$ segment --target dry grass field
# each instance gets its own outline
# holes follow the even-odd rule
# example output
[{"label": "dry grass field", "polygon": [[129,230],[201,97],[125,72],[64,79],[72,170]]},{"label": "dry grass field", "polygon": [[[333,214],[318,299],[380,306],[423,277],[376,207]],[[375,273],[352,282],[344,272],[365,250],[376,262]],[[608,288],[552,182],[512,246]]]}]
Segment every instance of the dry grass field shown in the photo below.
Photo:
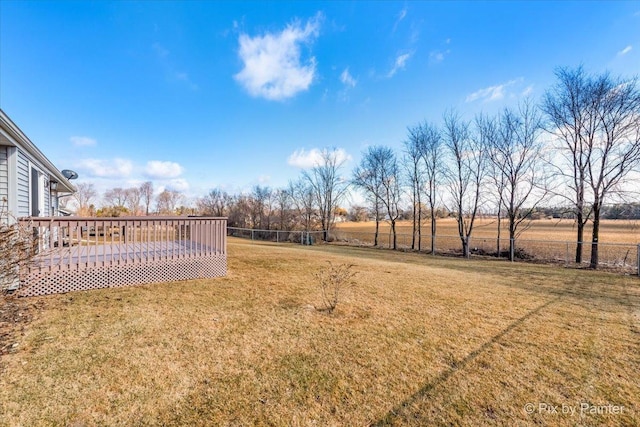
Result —
[{"label": "dry grass field", "polygon": [[[575,223],[570,220],[545,219],[534,221],[526,226],[521,226],[522,232],[516,243],[516,256],[524,260],[571,265],[575,257],[576,239]],[[602,223],[600,235],[599,260],[600,266],[628,272],[638,272],[640,233],[640,222],[623,220],[606,220]],[[495,218],[480,218],[475,224],[471,240],[472,255],[492,255],[497,255],[497,222]],[[350,222],[337,224],[333,233],[337,240],[351,244],[367,246],[373,244],[374,238],[375,222]],[[436,243],[436,252],[441,254],[461,253],[461,246],[455,219],[447,218],[438,220]],[[411,239],[412,225],[410,221],[402,221],[397,224],[398,240],[398,248],[407,249],[411,247]],[[392,240],[389,225],[381,222],[379,241],[381,247],[391,247]],[[591,223],[585,229],[583,252],[583,262],[588,265],[590,257]],[[430,224],[425,224],[422,230],[422,251],[430,251]],[[509,240],[505,222],[503,222],[500,253],[506,259]]]},{"label": "dry grass field", "polygon": [[[289,244],[257,243],[232,238],[229,242],[229,274],[226,278],[73,293],[25,300],[39,308],[0,360],[0,424],[8,426],[70,425],[232,425],[321,426],[366,425],[565,425],[640,425],[640,283],[637,277],[529,264],[466,260],[333,245],[302,246]],[[331,315],[314,309],[321,299],[312,275],[330,262],[354,264],[355,281]]]},{"label": "dry grass field", "polygon": [[[571,220],[548,219],[534,220],[520,237],[521,239],[534,240],[574,241],[576,237],[575,223]],[[640,221],[630,220],[601,220],[600,241],[606,243],[619,243],[640,244]],[[497,238],[497,222],[495,218],[480,218],[474,227],[473,236],[480,238]],[[336,229],[352,232],[362,232],[373,233],[375,229],[375,222],[370,221],[366,222],[348,222],[336,224]],[[437,226],[437,235],[448,236],[458,236],[456,220],[452,218],[438,219]],[[412,221],[399,221],[397,225],[397,232],[410,235],[412,231]],[[590,242],[592,229],[590,222],[585,228],[585,240]],[[502,238],[508,238],[507,221],[502,221]],[[423,225],[422,231],[424,235],[430,234],[430,224],[427,220]],[[382,221],[380,229],[382,233],[389,233],[389,224]]]}]

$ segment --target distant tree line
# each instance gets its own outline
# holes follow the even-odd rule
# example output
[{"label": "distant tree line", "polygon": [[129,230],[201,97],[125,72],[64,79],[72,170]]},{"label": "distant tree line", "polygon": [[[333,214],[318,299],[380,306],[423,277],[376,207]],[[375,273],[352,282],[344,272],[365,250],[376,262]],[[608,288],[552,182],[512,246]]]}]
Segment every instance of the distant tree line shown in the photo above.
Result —
[{"label": "distant tree line", "polygon": [[[126,214],[181,214],[227,216],[229,226],[273,230],[325,230],[324,240],[336,220],[375,221],[375,244],[378,244],[379,224],[383,221],[389,223],[393,239],[393,249],[397,248],[397,220],[411,219],[413,231],[412,249],[423,250],[422,235],[436,236],[438,218],[451,217],[456,219],[462,254],[468,257],[470,240],[479,215],[491,215],[496,218],[498,254],[502,239],[508,239],[508,255],[513,259],[518,237],[539,217],[569,218],[576,222],[576,263],[582,263],[585,224],[592,222],[590,267],[597,268],[600,219],[640,219],[640,203],[636,201],[640,160],[640,91],[637,78],[612,77],[608,73],[593,75],[581,68],[558,68],[555,84],[547,90],[539,105],[527,98],[514,108],[507,108],[495,115],[479,114],[468,120],[454,110],[445,111],[441,123],[424,122],[409,126],[402,150],[398,152],[387,146],[368,146],[350,175],[346,175],[336,150],[324,149],[317,164],[282,189],[256,185],[249,193],[231,194],[215,188],[188,209],[179,193],[166,190],[154,197],[152,184],[148,182],[137,188],[114,188],[104,193],[102,207],[96,210],[92,202],[98,197],[91,184],[80,184],[75,197],[78,214],[112,216]],[[342,208],[350,201],[351,190],[364,197],[364,203],[352,204],[349,213]],[[429,239],[434,252],[434,239]]]}]

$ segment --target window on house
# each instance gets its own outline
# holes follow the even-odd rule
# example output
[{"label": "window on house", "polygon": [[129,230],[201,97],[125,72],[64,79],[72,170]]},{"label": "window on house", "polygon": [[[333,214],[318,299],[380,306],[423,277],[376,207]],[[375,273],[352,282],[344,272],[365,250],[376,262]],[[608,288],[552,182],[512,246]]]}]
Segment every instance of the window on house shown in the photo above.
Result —
[{"label": "window on house", "polygon": [[45,207],[44,180],[44,175],[34,168],[31,168],[31,216],[40,216],[44,213]]}]

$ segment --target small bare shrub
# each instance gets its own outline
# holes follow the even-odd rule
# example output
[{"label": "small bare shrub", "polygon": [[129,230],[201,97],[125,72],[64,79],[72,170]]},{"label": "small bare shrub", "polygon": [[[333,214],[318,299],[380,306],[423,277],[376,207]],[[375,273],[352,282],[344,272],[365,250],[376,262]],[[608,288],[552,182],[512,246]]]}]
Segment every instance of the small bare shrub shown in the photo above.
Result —
[{"label": "small bare shrub", "polygon": [[16,220],[13,224],[8,221],[10,217],[5,208],[4,202],[0,207],[0,293],[6,294],[19,279],[19,269],[28,266],[32,261],[37,249],[37,236],[34,235],[32,227],[26,226],[21,226]]},{"label": "small bare shrub", "polygon": [[328,266],[315,273],[314,276],[317,280],[321,295],[323,305],[320,307],[316,307],[317,310],[324,311],[331,314],[336,307],[345,289],[353,283],[351,279],[355,276],[356,272],[352,270],[353,264],[343,264],[335,265],[330,262]]}]

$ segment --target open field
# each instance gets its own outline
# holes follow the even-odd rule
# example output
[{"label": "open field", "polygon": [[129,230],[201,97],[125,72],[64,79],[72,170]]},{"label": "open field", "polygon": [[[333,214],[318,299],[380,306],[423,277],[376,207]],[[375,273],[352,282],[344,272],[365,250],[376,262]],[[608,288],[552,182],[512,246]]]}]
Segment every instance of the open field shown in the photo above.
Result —
[{"label": "open field", "polygon": [[[569,265],[575,261],[576,241],[575,222],[568,220],[546,220],[535,220],[526,228],[521,225],[522,232],[516,243],[516,257],[522,260]],[[640,223],[635,221],[617,220],[607,220],[602,222],[599,250],[599,266],[637,274],[640,257]],[[494,256],[498,253],[497,236],[497,222],[495,218],[480,218],[474,227],[470,245],[472,255],[487,255]],[[333,232],[335,240],[353,245],[371,246],[374,241],[375,222],[350,222],[337,224]],[[438,219],[435,247],[437,254],[455,254],[461,252],[461,243],[459,238],[455,218]],[[397,224],[398,242],[399,249],[410,249],[412,241],[412,226],[410,221],[402,221]],[[381,222],[378,245],[386,248],[392,247],[392,238],[389,225]],[[585,228],[585,243],[583,247],[583,264],[588,266],[591,253],[591,224]],[[508,230],[503,227],[500,239],[500,257],[507,258],[509,245]],[[430,251],[431,238],[429,224],[425,224],[422,230],[421,251]],[[416,249],[418,244],[416,236]]]},{"label": "open field", "polygon": [[[18,345],[0,359],[0,425],[30,425],[358,425],[640,425],[640,280],[636,277],[539,265],[469,260],[333,245],[307,246],[253,242],[229,238],[229,276],[219,279],[101,290],[27,299],[41,308],[14,341]],[[321,300],[312,275],[330,262],[354,264],[355,282],[331,316],[313,308]]]},{"label": "open field", "polygon": [[[576,237],[575,221],[570,220],[546,219],[532,221],[528,229],[524,230],[520,237],[521,239],[536,240],[575,241]],[[600,241],[604,243],[617,243],[640,244],[640,221],[628,220],[601,220]],[[493,218],[480,218],[474,226],[473,237],[482,238],[497,238],[497,220]],[[367,222],[348,222],[336,224],[336,229],[353,232],[368,232],[373,233],[375,229],[375,222],[369,221]],[[458,236],[456,220],[452,218],[437,219],[437,235],[448,236]],[[411,235],[412,229],[412,221],[399,221],[396,227],[398,233]],[[590,222],[585,228],[585,241],[590,242],[592,230]],[[430,224],[428,220],[423,223],[422,232],[424,236],[430,235]],[[508,238],[507,220],[502,221],[502,238]],[[389,224],[381,221],[380,227],[381,233],[389,233]]]}]

